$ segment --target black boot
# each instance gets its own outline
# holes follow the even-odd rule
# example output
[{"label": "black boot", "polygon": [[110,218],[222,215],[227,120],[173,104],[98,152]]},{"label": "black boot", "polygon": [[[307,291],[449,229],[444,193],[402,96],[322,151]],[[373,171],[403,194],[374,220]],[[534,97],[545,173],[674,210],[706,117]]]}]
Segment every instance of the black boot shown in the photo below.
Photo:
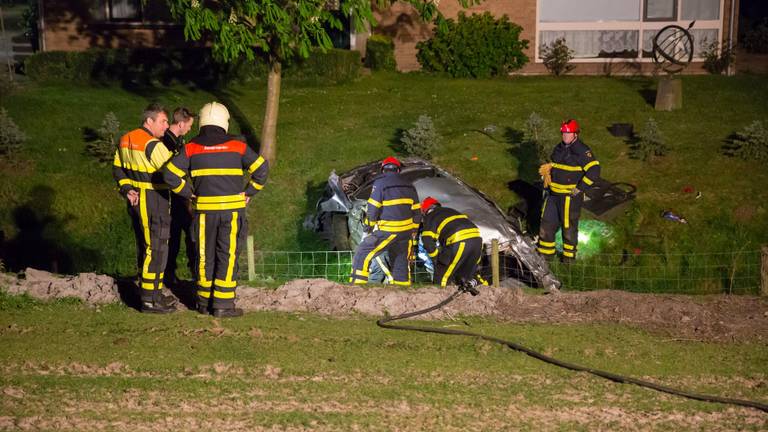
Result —
[{"label": "black boot", "polygon": [[226,318],[239,317],[243,315],[243,310],[239,308],[214,308],[212,314],[215,318]]},{"label": "black boot", "polygon": [[169,314],[176,311],[175,306],[165,304],[161,301],[155,301],[157,302],[149,301],[142,301],[141,308],[141,313]]},{"label": "black boot", "polygon": [[204,304],[198,303],[196,307],[197,312],[200,314],[206,315],[210,312],[209,311],[207,304]]}]

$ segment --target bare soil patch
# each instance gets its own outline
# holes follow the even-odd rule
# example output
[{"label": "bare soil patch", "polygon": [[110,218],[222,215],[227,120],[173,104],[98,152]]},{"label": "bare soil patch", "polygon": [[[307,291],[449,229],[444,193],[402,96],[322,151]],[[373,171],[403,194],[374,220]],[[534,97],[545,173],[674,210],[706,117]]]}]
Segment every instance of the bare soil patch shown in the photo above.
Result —
[{"label": "bare soil patch", "polygon": [[[482,316],[515,323],[545,323],[560,324],[583,323],[611,323],[628,325],[676,338],[703,341],[763,342],[768,340],[768,298],[749,296],[719,295],[695,296],[677,295],[640,294],[608,290],[584,292],[567,292],[557,295],[526,295],[519,289],[481,287],[479,297],[463,296],[442,309],[423,316],[427,320],[451,319],[457,316]],[[429,287],[407,290],[379,287],[348,286],[322,279],[300,279],[289,282],[275,290],[246,287],[239,287],[237,305],[248,311],[308,312],[342,317],[357,314],[379,317],[387,313],[394,315],[432,306],[451,294],[453,290]],[[118,287],[118,282],[109,276],[87,273],[74,276],[60,276],[28,268],[23,279],[0,274],[0,287],[13,294],[26,293],[33,297],[46,300],[65,297],[76,297],[91,305],[114,303],[126,296]],[[192,295],[193,285],[185,289]]]}]

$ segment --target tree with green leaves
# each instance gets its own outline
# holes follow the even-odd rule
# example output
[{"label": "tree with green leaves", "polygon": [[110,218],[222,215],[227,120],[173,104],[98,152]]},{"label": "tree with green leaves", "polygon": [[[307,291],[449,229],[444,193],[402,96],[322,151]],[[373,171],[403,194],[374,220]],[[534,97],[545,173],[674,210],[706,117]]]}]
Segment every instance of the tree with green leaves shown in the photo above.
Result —
[{"label": "tree with green leaves", "polygon": [[[342,30],[342,23],[334,9],[352,20],[356,29],[362,30],[366,23],[376,24],[373,14],[373,7],[388,8],[396,0],[167,0],[174,18],[184,25],[184,35],[187,40],[210,42],[214,58],[225,63],[235,62],[244,58],[248,61],[263,61],[268,65],[267,96],[261,138],[261,154],[273,164],[276,157],[276,130],[283,63],[299,57],[306,58],[310,56],[312,46],[325,50],[332,48],[332,42],[328,34],[329,29]],[[404,0],[414,7],[421,18],[444,26],[445,20],[438,9],[439,0]],[[463,8],[479,3],[483,0],[456,0]]]}]

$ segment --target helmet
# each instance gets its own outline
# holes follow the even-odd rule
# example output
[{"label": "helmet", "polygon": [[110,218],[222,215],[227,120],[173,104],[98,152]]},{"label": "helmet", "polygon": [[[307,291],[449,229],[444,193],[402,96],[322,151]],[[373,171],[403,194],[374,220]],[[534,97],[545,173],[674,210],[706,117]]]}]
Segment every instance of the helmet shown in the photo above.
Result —
[{"label": "helmet", "polygon": [[381,168],[383,169],[389,165],[396,167],[398,172],[402,165],[400,161],[396,158],[392,156],[390,156],[386,158],[381,162]]},{"label": "helmet", "polygon": [[571,119],[564,121],[561,125],[560,132],[563,133],[579,133],[580,129],[579,125],[576,120]]},{"label": "helmet", "polygon": [[426,214],[430,208],[436,205],[442,205],[436,199],[430,196],[424,199],[421,204],[421,212],[422,214]]},{"label": "helmet", "polygon": [[230,117],[228,110],[224,105],[216,102],[211,102],[204,105],[200,111],[200,127],[211,125],[220,127],[227,131]]}]

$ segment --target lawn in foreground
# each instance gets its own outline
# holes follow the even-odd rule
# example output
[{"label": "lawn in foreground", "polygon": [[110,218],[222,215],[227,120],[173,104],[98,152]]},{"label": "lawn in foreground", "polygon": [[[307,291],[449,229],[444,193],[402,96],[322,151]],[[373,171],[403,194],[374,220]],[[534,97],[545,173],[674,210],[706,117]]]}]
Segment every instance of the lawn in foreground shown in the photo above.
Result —
[{"label": "lawn in foreground", "polygon": [[[768,425],[768,416],[758,411],[690,401],[555,368],[500,346],[473,339],[382,330],[368,317],[331,318],[306,314],[250,313],[240,320],[220,321],[188,311],[168,316],[147,316],[119,304],[92,309],[68,300],[45,304],[6,295],[0,305],[0,370],[0,428],[149,430],[170,429],[250,430],[271,427],[324,430],[460,430],[539,429],[590,430],[597,428],[654,430],[763,429]],[[759,344],[717,344],[671,339],[620,326],[594,324],[574,325],[513,325],[472,318],[431,323],[438,326],[462,327],[507,338],[559,358],[699,392],[761,400],[768,400],[768,350]]]}]

